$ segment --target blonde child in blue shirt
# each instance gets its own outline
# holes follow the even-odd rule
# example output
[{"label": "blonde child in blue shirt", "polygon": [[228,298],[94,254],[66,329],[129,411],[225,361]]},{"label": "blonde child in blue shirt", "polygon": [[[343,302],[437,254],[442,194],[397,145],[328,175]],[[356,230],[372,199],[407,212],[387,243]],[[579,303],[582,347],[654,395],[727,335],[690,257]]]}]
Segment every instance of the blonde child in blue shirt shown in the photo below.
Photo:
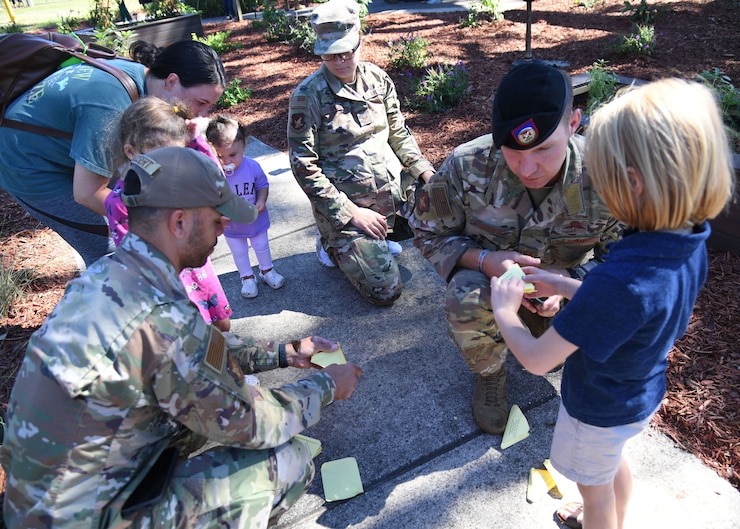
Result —
[{"label": "blonde child in blue shirt", "polygon": [[[647,427],[666,394],[667,354],[686,330],[696,297],[706,278],[708,265],[705,243],[711,231],[707,220],[719,215],[733,194],[734,177],[723,120],[713,91],[698,83],[670,78],[627,91],[594,113],[586,135],[585,161],[597,192],[617,219],[629,227],[622,240],[611,244],[605,262],[592,270],[580,281],[527,266],[525,279],[491,280],[493,314],[508,347],[527,370],[542,375],[564,361],[561,389],[562,403],[554,431],[550,460],[556,469],[577,484],[584,504],[568,504],[556,513],[567,527],[592,529],[623,529],[632,487],[632,475],[622,452],[625,442]],[[541,338],[534,338],[518,319],[525,282],[533,283],[537,292],[526,297],[561,297],[570,299]]]}]

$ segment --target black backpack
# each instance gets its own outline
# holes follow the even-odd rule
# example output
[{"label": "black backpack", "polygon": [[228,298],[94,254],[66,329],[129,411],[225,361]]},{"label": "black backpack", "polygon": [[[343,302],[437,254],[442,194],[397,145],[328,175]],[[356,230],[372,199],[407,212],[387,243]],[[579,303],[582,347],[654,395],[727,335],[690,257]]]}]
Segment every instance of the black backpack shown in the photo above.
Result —
[{"label": "black backpack", "polygon": [[5,111],[11,102],[54,72],[66,61],[85,62],[115,76],[127,91],[132,101],[136,101],[140,97],[135,83],[128,74],[110,64],[109,59],[123,58],[111,49],[92,43],[84,43],[74,36],[55,33],[36,35],[20,33],[0,35],[0,64],[2,68],[0,79],[0,126],[68,139],[72,137],[73,133],[11,120],[5,118]]}]

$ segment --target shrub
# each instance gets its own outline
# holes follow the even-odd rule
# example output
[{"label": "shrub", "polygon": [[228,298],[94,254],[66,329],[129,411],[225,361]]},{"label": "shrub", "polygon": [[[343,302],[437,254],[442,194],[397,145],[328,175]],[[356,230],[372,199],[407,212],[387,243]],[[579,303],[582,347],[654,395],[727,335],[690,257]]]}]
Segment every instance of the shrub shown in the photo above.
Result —
[{"label": "shrub", "polygon": [[316,38],[315,33],[311,27],[309,22],[288,15],[282,10],[278,10],[271,5],[267,5],[264,10],[262,20],[254,20],[252,26],[265,32],[265,37],[268,42],[279,42],[296,46],[300,49],[308,53],[313,53],[313,49]]},{"label": "shrub", "polygon": [[460,19],[460,27],[477,27],[483,22],[498,22],[504,19],[503,11],[500,6],[500,0],[481,0],[471,5],[466,16]]},{"label": "shrub", "polygon": [[713,68],[711,71],[705,70],[698,74],[696,79],[714,90],[717,95],[718,100],[722,113],[724,122],[727,126],[727,131],[736,153],[740,145],[740,89],[734,87],[732,80],[728,75],[718,68]]},{"label": "shrub", "polygon": [[620,41],[617,48],[620,53],[627,54],[632,54],[651,55],[656,41],[654,26],[650,25],[636,25],[632,34],[621,37]]},{"label": "shrub", "polygon": [[221,109],[226,109],[235,106],[251,97],[252,90],[249,87],[241,88],[241,80],[237,79],[233,79],[226,87],[223,93],[215,105]]},{"label": "shrub", "polygon": [[435,68],[428,68],[422,78],[415,80],[412,99],[406,101],[409,107],[425,112],[433,113],[445,111],[459,104],[469,90],[469,72],[465,69],[464,62],[460,61],[453,65],[440,65]]},{"label": "shrub", "polygon": [[606,60],[601,59],[593,64],[589,70],[589,88],[587,104],[587,112],[590,114],[600,106],[608,102],[613,98],[617,91],[619,86],[618,77],[606,69]]},{"label": "shrub", "polygon": [[194,32],[191,36],[192,40],[198,41],[207,45],[214,49],[215,53],[219,54],[235,49],[241,48],[241,44],[228,42],[227,40],[231,34],[231,31],[220,31],[203,37],[199,37]]},{"label": "shrub", "polygon": [[390,63],[392,67],[400,69],[406,68],[419,69],[426,68],[431,55],[428,49],[430,42],[418,36],[407,35],[409,36],[402,36],[395,40],[388,40]]},{"label": "shrub", "polygon": [[129,45],[133,38],[134,32],[131,30],[119,30],[112,28],[107,28],[103,29],[94,29],[95,42],[102,45],[110,48],[116,51],[120,56],[128,56]]},{"label": "shrub", "polygon": [[626,6],[620,10],[624,13],[629,12],[629,19],[638,24],[654,24],[658,17],[664,13],[671,11],[672,7],[663,5],[657,7],[649,6],[646,0],[641,0],[639,4],[633,4],[629,1],[625,0],[623,5]]}]

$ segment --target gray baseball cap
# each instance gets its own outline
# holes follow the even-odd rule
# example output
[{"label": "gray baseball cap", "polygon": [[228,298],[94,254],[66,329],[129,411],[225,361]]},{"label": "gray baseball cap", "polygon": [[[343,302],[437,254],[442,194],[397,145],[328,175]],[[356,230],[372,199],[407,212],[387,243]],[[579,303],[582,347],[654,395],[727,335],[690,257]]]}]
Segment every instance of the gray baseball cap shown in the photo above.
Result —
[{"label": "gray baseball cap", "polygon": [[206,156],[192,149],[183,147],[165,147],[150,151],[131,160],[130,168],[126,174],[121,198],[126,207],[144,207],[186,209],[205,207],[212,207],[225,216],[239,223],[251,223],[257,218],[258,212],[256,207],[234,193],[217,164]]},{"label": "gray baseball cap", "polygon": [[311,15],[310,22],[317,35],[314,50],[315,55],[320,55],[349,52],[357,48],[360,38],[360,6],[353,0],[331,0],[315,8]]}]

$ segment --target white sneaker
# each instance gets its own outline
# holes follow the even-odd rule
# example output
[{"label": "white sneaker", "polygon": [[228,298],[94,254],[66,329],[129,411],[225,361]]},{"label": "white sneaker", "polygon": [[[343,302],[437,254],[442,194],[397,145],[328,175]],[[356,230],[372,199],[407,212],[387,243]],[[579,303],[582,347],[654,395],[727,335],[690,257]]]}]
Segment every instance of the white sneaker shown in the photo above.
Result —
[{"label": "white sneaker", "polygon": [[322,265],[326,267],[331,268],[335,267],[335,265],[331,260],[328,255],[323,248],[321,241],[321,236],[317,233],[316,240],[316,254],[319,261]]},{"label": "white sneaker", "polygon": [[399,255],[403,250],[402,246],[397,242],[389,240],[386,240],[387,243],[389,248],[390,252],[394,257]]},{"label": "white sneaker", "polygon": [[263,274],[260,270],[259,275],[260,279],[273,289],[277,289],[281,288],[284,284],[284,277],[282,276],[273,269]]},{"label": "white sneaker", "polygon": [[242,297],[247,298],[253,298],[257,297],[258,293],[258,288],[256,280],[253,276],[249,278],[242,279],[242,284],[241,293]]}]

